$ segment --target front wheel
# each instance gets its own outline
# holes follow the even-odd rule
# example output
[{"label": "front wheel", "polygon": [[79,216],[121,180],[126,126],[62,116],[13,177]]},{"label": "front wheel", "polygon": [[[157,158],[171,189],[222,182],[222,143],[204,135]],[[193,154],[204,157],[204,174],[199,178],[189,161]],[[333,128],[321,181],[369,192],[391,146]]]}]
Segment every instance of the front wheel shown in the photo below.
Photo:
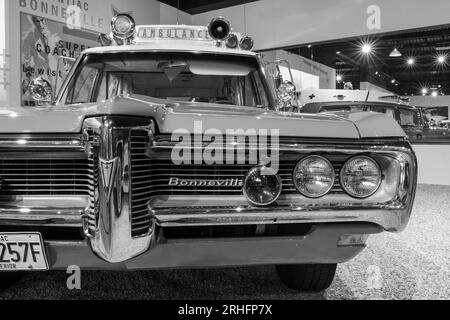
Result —
[{"label": "front wheel", "polygon": [[0,292],[7,289],[13,285],[23,277],[23,273],[12,273],[6,272],[4,273],[0,272]]},{"label": "front wheel", "polygon": [[307,265],[281,265],[276,267],[277,273],[283,283],[291,289],[304,292],[320,292],[329,288],[334,280],[337,268],[337,264],[311,264]]}]

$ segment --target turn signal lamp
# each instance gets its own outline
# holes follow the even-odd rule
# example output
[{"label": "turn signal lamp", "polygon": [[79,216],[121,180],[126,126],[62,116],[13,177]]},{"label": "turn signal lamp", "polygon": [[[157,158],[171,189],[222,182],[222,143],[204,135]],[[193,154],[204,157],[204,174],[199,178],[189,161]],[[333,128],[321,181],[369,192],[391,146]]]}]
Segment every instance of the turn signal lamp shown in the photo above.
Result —
[{"label": "turn signal lamp", "polygon": [[239,42],[238,38],[236,34],[231,34],[226,41],[226,46],[231,49],[236,49],[238,47],[239,43]]},{"label": "turn signal lamp", "polygon": [[254,41],[251,37],[247,36],[246,36],[242,38],[240,42],[240,47],[242,50],[246,50],[250,51],[252,49],[254,45]]}]

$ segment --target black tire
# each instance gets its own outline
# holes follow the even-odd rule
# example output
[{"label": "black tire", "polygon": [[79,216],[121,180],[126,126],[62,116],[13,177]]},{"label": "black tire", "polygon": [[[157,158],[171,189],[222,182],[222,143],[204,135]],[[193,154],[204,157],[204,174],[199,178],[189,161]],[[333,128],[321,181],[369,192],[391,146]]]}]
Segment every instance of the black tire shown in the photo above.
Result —
[{"label": "black tire", "polygon": [[0,292],[7,289],[13,285],[17,282],[22,278],[24,274],[22,273],[1,273],[0,271]]},{"label": "black tire", "polygon": [[304,292],[320,292],[329,288],[334,280],[337,268],[337,264],[312,264],[308,265],[281,265],[276,267],[277,273],[282,282],[291,289]]}]

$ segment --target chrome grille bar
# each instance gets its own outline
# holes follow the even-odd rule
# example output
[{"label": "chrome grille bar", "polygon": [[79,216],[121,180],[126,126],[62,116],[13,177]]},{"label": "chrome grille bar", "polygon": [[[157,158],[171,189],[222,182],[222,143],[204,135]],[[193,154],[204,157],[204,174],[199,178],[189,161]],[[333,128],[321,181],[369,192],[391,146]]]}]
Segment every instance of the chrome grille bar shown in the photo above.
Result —
[{"label": "chrome grille bar", "polygon": [[66,227],[81,228],[81,216],[86,213],[91,189],[91,167],[85,154],[81,134],[55,135],[48,134],[36,135],[19,134],[15,135],[0,135],[0,225]]},{"label": "chrome grille bar", "polygon": [[[141,187],[142,180],[143,178],[147,180],[145,184],[149,184],[147,181],[152,179],[151,161],[146,153],[150,142],[148,136],[148,131],[136,129],[131,131],[130,138],[131,141],[130,145],[132,185],[131,199],[132,227],[132,236],[134,237],[148,234],[152,222],[152,218],[148,211],[147,204],[150,199],[151,195],[148,191],[148,187],[146,186]],[[135,165],[136,163],[140,163],[140,165]]]},{"label": "chrome grille bar", "polygon": [[[151,159],[145,158],[145,165],[141,164],[137,169],[133,165],[133,192],[140,197],[136,200],[138,204],[143,205],[140,201],[143,202],[154,196],[171,195],[194,195],[198,194],[209,195],[225,194],[228,195],[242,195],[242,188],[237,186],[217,187],[178,187],[176,188],[169,186],[170,179],[175,177],[186,179],[208,180],[233,178],[238,179],[244,179],[246,175],[255,165],[217,165],[211,166],[205,165],[174,165],[171,160],[163,160]],[[293,171],[296,165],[304,155],[300,154],[282,154],[281,158],[286,157],[289,159],[281,161],[279,172],[283,182],[283,194],[298,194],[293,182]],[[343,193],[339,180],[339,173],[344,163],[349,156],[347,155],[330,157],[335,168],[336,173],[336,181],[331,193]],[[145,154],[140,154],[143,162]]]},{"label": "chrome grille bar", "polygon": [[[91,171],[88,164],[87,160],[53,159],[0,159],[0,176],[2,179],[1,194],[4,196],[19,196],[42,195],[50,196],[53,195],[88,195],[89,191]],[[53,155],[57,158],[57,153]]]}]

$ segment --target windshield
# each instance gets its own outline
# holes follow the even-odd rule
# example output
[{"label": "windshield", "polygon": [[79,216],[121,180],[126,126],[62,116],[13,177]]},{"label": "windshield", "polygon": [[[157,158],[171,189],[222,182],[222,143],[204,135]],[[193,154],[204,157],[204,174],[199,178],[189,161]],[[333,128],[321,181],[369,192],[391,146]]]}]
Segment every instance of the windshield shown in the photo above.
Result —
[{"label": "windshield", "polygon": [[97,102],[113,98],[118,95],[129,94],[136,94],[174,101],[210,103],[254,107],[269,107],[269,102],[262,75],[258,67],[257,60],[250,57],[217,55],[209,54],[191,54],[115,53],[113,54],[92,54],[85,57],[69,84],[68,88],[63,97],[63,102],[70,104]]}]

